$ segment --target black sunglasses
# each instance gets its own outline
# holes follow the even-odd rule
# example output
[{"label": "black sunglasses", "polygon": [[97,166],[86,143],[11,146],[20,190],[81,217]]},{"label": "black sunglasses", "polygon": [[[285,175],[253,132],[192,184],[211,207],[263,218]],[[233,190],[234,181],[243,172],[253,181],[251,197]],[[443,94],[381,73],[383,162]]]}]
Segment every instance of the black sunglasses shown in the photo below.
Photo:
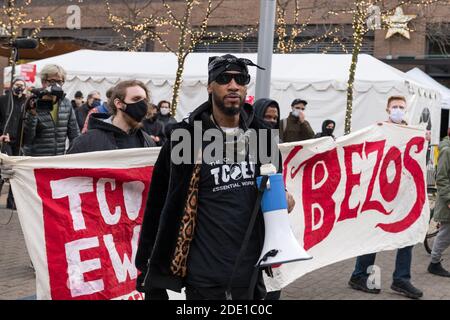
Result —
[{"label": "black sunglasses", "polygon": [[218,75],[215,80],[218,84],[223,85],[230,83],[233,78],[237,84],[242,86],[245,85],[249,84],[250,80],[250,76],[249,74],[235,73],[237,74],[231,73],[223,73],[219,75]]}]

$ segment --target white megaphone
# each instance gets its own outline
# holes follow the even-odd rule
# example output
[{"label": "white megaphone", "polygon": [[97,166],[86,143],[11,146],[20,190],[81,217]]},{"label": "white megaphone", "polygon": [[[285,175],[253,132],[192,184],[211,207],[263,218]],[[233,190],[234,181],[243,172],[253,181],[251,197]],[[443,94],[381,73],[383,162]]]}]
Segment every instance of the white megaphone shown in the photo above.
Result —
[{"label": "white megaphone", "polygon": [[296,239],[291,229],[288,215],[285,188],[282,175],[278,173],[273,165],[263,165],[261,168],[261,176],[257,177],[257,183],[259,188],[264,175],[268,175],[267,185],[262,197],[261,204],[261,208],[264,216],[265,232],[265,238],[262,252],[258,262],[257,266],[263,267],[297,261],[304,260],[308,260],[313,258],[302,247]]}]

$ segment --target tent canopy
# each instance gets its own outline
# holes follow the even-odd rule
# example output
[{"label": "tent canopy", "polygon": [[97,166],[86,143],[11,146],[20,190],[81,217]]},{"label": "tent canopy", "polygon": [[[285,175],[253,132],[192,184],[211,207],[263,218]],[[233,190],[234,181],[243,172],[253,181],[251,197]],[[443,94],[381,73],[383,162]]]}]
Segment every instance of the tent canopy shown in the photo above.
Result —
[{"label": "tent canopy", "polygon": [[[274,54],[272,63],[271,92],[267,95],[279,102],[281,111],[281,119],[289,114],[291,101],[298,97],[308,101],[307,118],[316,132],[321,130],[321,124],[326,119],[336,120],[336,135],[342,135],[344,130],[347,82],[352,55],[338,54]],[[80,50],[74,52],[33,62],[36,66],[38,74],[46,64],[55,63],[64,67],[67,72],[65,90],[70,98],[79,89],[86,95],[89,91],[98,90],[103,94],[118,81],[128,79],[138,79],[147,84],[152,94],[153,102],[171,99],[177,66],[177,58],[173,53],[153,52],[131,52]],[[413,80],[404,73],[369,55],[361,54],[358,61],[354,86],[353,129],[358,129],[386,119],[386,100],[391,95],[403,95],[407,97],[409,107],[406,120],[411,124],[418,123],[422,112],[425,107],[431,111],[434,128],[438,128],[440,117],[440,94],[433,88]],[[176,118],[180,120],[207,99],[207,63],[210,56],[223,54],[215,53],[191,53],[187,57],[185,64]],[[256,72],[256,68],[250,66],[251,81],[248,87],[248,95],[254,95]],[[257,54],[235,54],[236,56],[248,58],[257,64]],[[10,68],[5,68],[5,79],[9,79]],[[438,129],[433,135],[433,140],[439,139]]]},{"label": "tent canopy", "polygon": [[441,96],[441,105],[443,109],[450,109],[450,89],[441,84],[435,80],[427,74],[417,67],[405,73],[410,77],[415,80],[421,83],[425,84],[434,89],[440,92]]},{"label": "tent canopy", "polygon": [[[176,56],[170,53],[158,52],[135,52],[113,51],[80,50],[74,52],[33,62],[37,67],[38,75],[43,66],[50,63],[55,63],[64,67],[68,74],[67,80],[71,81],[76,78],[84,82],[92,80],[96,82],[107,81],[111,83],[115,83],[120,80],[134,78],[140,79],[146,82],[152,81],[156,84],[167,81],[172,84],[175,79],[177,64]],[[317,90],[324,90],[330,86],[340,90],[346,90],[346,85],[351,59],[350,55],[338,54],[273,54],[272,83],[278,87],[286,87],[294,84],[298,89],[305,85],[314,85]],[[363,92],[374,87],[377,91],[385,92],[397,86],[403,86],[406,79],[403,73],[392,67],[369,55],[361,54],[357,65],[355,85],[355,90]],[[186,86],[194,85],[198,82],[207,85],[207,65],[208,57],[222,54],[212,53],[190,53],[186,61],[183,76]],[[256,63],[258,54],[237,54],[237,56],[250,59]],[[5,79],[10,79],[10,67],[5,69]],[[253,83],[256,75],[255,68],[250,67]]]}]

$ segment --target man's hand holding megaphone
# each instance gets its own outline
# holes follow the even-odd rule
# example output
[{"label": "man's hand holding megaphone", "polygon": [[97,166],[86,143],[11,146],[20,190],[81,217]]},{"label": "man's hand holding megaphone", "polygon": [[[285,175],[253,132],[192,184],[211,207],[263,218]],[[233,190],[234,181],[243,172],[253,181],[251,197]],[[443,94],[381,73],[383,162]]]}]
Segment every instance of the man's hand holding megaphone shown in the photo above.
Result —
[{"label": "man's hand holding megaphone", "polygon": [[286,191],[286,197],[288,208],[288,213],[291,213],[293,209],[295,206],[295,201],[293,197],[290,193]]}]

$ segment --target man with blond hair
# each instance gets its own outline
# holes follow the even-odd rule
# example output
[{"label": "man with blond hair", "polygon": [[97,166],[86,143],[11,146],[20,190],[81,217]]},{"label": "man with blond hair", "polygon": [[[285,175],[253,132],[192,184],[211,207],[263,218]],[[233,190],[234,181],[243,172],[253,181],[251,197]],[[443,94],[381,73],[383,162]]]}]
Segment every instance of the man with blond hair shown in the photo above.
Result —
[{"label": "man with blond hair", "polygon": [[[24,122],[24,130],[23,134],[24,152],[26,156],[46,156],[63,155],[66,150],[66,140],[73,141],[79,134],[79,129],[73,109],[70,100],[65,97],[62,88],[65,82],[66,74],[65,70],[60,66],[53,64],[44,66],[40,73],[42,88],[50,92],[41,97],[33,95],[27,102],[25,107],[27,111]],[[58,96],[53,94],[59,92]]]}]

